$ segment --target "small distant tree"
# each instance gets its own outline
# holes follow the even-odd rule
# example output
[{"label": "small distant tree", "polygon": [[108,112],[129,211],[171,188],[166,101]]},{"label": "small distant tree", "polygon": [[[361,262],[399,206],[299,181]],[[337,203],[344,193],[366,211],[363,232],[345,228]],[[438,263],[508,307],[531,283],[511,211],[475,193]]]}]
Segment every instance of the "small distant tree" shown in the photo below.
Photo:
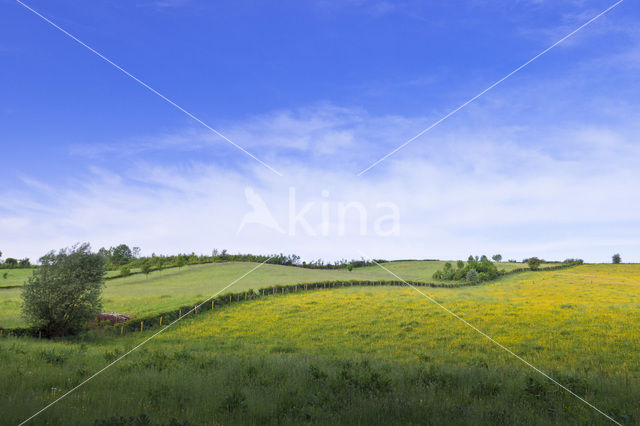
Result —
[{"label": "small distant tree", "polygon": [[540,259],[536,257],[532,257],[527,260],[527,263],[530,269],[533,270],[538,270],[540,266],[541,262],[541,260]]},{"label": "small distant tree", "polygon": [[456,265],[459,270],[464,268],[464,266],[465,266],[463,261],[462,260],[458,260],[456,263]]},{"label": "small distant tree", "polygon": [[467,281],[471,282],[472,283],[477,283],[479,279],[479,275],[476,269],[471,268],[467,273],[466,277]]},{"label": "small distant tree", "polygon": [[146,276],[148,279],[148,276],[151,271],[151,265],[147,262],[146,262],[142,264],[141,269],[141,270]]},{"label": "small distant tree", "polygon": [[612,262],[615,264],[620,264],[621,262],[621,258],[620,254],[617,254],[617,253],[612,256]]},{"label": "small distant tree", "polygon": [[157,267],[158,271],[162,272],[164,270],[165,266],[164,259],[160,258],[157,263]]},{"label": "small distant tree", "polygon": [[179,256],[176,261],[176,265],[180,270],[184,265],[185,267],[186,262],[185,258],[181,256]]},{"label": "small distant tree", "polygon": [[28,258],[24,258],[19,261],[19,264],[20,268],[30,268],[31,266],[30,259]]},{"label": "small distant tree", "polygon": [[120,269],[120,276],[123,277],[129,276],[131,273],[131,271],[129,267],[127,266],[122,266]]},{"label": "small distant tree", "polygon": [[494,261],[495,262],[501,262],[502,260],[502,255],[498,254],[495,255],[491,257]]},{"label": "small distant tree", "polygon": [[14,258],[7,258],[5,261],[5,265],[10,269],[16,268],[18,264],[18,260]]},{"label": "small distant tree", "polygon": [[49,253],[40,259],[41,266],[34,270],[33,274],[25,284],[22,290],[23,308],[22,313],[28,323],[42,331],[49,337],[54,337],[78,333],[102,310],[101,295],[104,284],[105,260],[103,256],[91,252],[89,244],[85,243],[71,248]]}]

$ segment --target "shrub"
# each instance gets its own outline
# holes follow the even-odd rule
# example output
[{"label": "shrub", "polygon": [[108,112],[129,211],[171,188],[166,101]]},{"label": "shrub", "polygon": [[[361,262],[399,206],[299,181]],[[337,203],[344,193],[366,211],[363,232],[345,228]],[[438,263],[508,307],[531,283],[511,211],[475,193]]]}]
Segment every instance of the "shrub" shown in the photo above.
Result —
[{"label": "shrub", "polygon": [[91,253],[89,244],[85,243],[68,249],[63,249],[56,253],[52,251],[40,259],[41,266],[37,268],[22,289],[23,307],[23,315],[27,322],[41,330],[48,337],[60,336],[77,333],[102,310],[101,294],[104,284],[105,260],[103,256]]},{"label": "shrub", "polygon": [[466,279],[468,274],[472,269],[478,274],[478,278],[475,282],[485,281],[497,278],[501,274],[494,263],[490,261],[485,255],[479,257],[469,256],[466,266],[464,262],[460,260],[456,262],[457,269],[453,269],[452,264],[448,262],[444,265],[443,269],[436,271],[433,275],[433,279],[459,281]]},{"label": "shrub", "polygon": [[480,278],[480,277],[476,269],[471,268],[467,273],[466,276],[467,281],[474,283],[478,282]]},{"label": "shrub", "polygon": [[617,253],[612,256],[612,262],[615,264],[620,264],[621,262],[621,258],[620,254],[617,254]]},{"label": "shrub", "polygon": [[539,269],[541,262],[541,260],[536,257],[532,257],[527,260],[527,263],[530,269],[535,271]]}]

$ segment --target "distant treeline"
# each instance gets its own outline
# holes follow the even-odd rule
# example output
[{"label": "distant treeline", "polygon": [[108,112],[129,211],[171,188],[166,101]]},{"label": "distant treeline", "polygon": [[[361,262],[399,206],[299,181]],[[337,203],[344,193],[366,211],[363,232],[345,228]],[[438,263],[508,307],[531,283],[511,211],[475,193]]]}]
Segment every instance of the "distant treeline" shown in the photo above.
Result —
[{"label": "distant treeline", "polygon": [[2,261],[2,253],[0,250],[0,269],[24,269],[34,267],[31,263],[29,258],[18,259],[9,257]]},{"label": "distant treeline", "polygon": [[288,255],[282,254],[265,255],[243,254],[231,254],[226,250],[219,251],[215,249],[210,256],[205,255],[189,254],[140,256],[140,248],[136,247],[131,248],[125,244],[121,245],[107,249],[102,247],[97,253],[106,258],[106,265],[108,270],[120,270],[120,276],[126,276],[131,274],[133,269],[139,269],[143,273],[147,274],[151,272],[174,267],[180,268],[186,265],[192,265],[219,262],[251,262],[264,263],[313,269],[351,269],[375,264],[374,262],[381,263],[388,262],[382,259],[370,260],[348,260],[344,259],[330,263],[320,259],[308,262],[302,261],[300,256],[293,254]]}]

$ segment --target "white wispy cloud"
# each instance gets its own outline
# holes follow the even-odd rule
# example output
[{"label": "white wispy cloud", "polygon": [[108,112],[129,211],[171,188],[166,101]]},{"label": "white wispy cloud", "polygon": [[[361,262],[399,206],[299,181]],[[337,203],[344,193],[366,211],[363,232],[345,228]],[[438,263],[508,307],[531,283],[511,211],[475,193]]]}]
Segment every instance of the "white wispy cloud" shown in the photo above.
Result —
[{"label": "white wispy cloud", "polygon": [[[383,138],[403,132],[407,124],[415,125],[418,118],[374,117],[362,111],[332,107],[317,111],[277,112],[238,123],[236,128],[245,130],[246,141],[260,145],[272,143],[304,153],[282,163],[285,178],[236,170],[211,162],[194,160],[172,164],[137,161],[118,171],[92,166],[81,176],[70,178],[66,185],[53,187],[29,178],[24,180],[30,191],[1,193],[11,207],[0,222],[0,234],[13,245],[11,249],[34,257],[49,249],[87,240],[99,246],[125,241],[155,252],[197,251],[207,253],[215,247],[226,247],[235,251],[296,252],[307,258],[329,258],[354,257],[363,248],[378,257],[462,257],[472,252],[501,252],[507,256],[584,257],[599,260],[620,246],[640,256],[640,247],[632,241],[640,231],[636,213],[640,207],[636,187],[640,174],[634,160],[640,157],[640,148],[626,128],[586,125],[563,129],[546,128],[546,141],[537,141],[542,130],[508,127],[450,129],[394,159],[367,179],[355,176],[355,164],[364,151],[377,145],[367,137]],[[283,229],[289,229],[289,190],[295,188],[298,213],[305,203],[314,203],[305,217],[318,235],[310,237],[298,223],[294,237],[253,224],[237,232],[243,215],[251,210],[244,196],[248,186],[262,197]],[[400,209],[400,231],[396,236],[378,237],[373,231],[374,222],[384,213],[378,206],[384,202],[392,202]],[[347,217],[345,237],[338,235],[338,203],[360,202],[367,208],[367,236],[359,236],[360,222],[356,213]],[[321,236],[322,202],[329,207],[330,235]],[[149,145],[144,149],[175,149],[174,145]],[[170,138],[186,144],[193,133],[189,129],[182,138]],[[624,232],[618,225],[628,224]]]}]

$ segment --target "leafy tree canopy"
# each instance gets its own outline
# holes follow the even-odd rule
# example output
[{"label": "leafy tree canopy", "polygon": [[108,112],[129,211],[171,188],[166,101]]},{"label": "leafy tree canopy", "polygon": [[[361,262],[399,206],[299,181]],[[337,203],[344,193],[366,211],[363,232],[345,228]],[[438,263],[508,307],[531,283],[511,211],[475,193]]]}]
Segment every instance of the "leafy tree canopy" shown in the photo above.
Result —
[{"label": "leafy tree canopy", "polygon": [[29,324],[43,331],[45,335],[51,337],[77,333],[83,329],[102,309],[101,296],[104,284],[105,260],[103,256],[91,252],[89,244],[85,243],[67,249],[63,249],[57,252],[53,251],[40,258],[41,267],[37,268],[22,289],[23,309],[23,315]]}]

